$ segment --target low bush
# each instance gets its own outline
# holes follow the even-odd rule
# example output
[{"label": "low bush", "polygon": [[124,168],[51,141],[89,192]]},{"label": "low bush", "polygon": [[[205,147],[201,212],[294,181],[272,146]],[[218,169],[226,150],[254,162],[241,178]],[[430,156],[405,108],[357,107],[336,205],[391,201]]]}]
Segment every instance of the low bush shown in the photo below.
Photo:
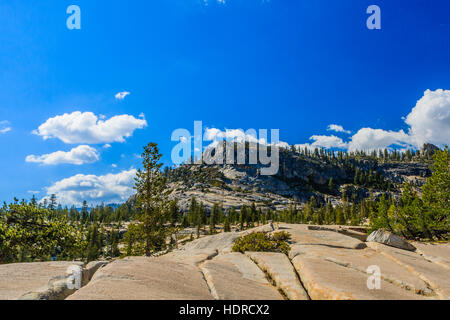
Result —
[{"label": "low bush", "polygon": [[241,237],[236,240],[232,249],[235,252],[241,252],[243,253],[247,251],[262,252],[278,252],[288,254],[290,249],[290,247],[287,241],[292,237],[289,233],[283,231],[272,234],[274,235],[264,233],[262,232],[252,233]]}]

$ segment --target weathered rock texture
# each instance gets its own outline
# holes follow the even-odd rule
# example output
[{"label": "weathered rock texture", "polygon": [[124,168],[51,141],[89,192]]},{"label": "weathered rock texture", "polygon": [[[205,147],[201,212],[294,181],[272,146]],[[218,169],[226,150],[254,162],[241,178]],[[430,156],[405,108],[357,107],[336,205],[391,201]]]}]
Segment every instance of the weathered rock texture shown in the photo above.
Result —
[{"label": "weathered rock texture", "polygon": [[[270,176],[261,175],[261,165],[240,165],[236,164],[218,165],[185,165],[173,170],[169,179],[172,192],[171,197],[178,199],[178,203],[182,211],[187,211],[191,198],[195,197],[205,205],[206,210],[210,210],[215,203],[221,204],[226,211],[233,207],[239,209],[243,204],[248,205],[254,204],[263,209],[283,210],[288,208],[290,204],[295,203],[300,207],[313,196],[320,202],[330,201],[334,204],[340,203],[342,194],[346,189],[347,195],[350,199],[353,191],[359,200],[369,197],[370,189],[354,184],[354,174],[341,165],[315,158],[305,157],[284,149],[280,149],[279,160],[280,169],[276,175]],[[417,162],[404,162],[384,163],[366,159],[358,163],[358,170],[363,171],[373,170],[381,174],[387,180],[396,184],[401,184],[406,181],[410,181],[414,186],[422,186],[425,182],[425,178],[431,174],[428,164]],[[373,189],[373,196],[378,197],[388,191]],[[328,183],[331,177],[337,190],[328,190]],[[388,192],[395,196],[400,195],[400,190],[395,188]]]},{"label": "weathered rock texture", "polygon": [[299,280],[296,272],[288,257],[284,254],[280,253],[262,252],[247,252],[246,254],[264,271],[273,282],[273,283],[289,300],[308,300],[309,297]]},{"label": "weathered rock texture", "polygon": [[80,272],[80,281],[81,285],[87,284],[95,272],[100,268],[107,264],[107,262],[91,262],[85,268],[83,262],[38,262],[36,263],[23,263],[0,265],[0,300],[61,300],[77,291],[76,285],[70,285],[68,279],[71,275],[70,271],[79,268]]},{"label": "weathered rock texture", "polygon": [[[415,243],[416,251],[405,250],[375,242],[363,242],[360,238],[361,229],[348,230],[358,234],[348,234],[347,227],[280,224],[278,229],[292,234],[289,256],[279,253],[248,252],[244,254],[232,252],[233,242],[240,236],[256,231],[272,232],[271,227],[265,226],[241,232],[223,233],[197,239],[174,251],[158,257],[130,257],[112,262],[105,266],[103,262],[92,263],[83,268],[83,279],[87,284],[78,291],[70,292],[59,285],[71,263],[56,262],[7,265],[0,266],[0,299],[64,299],[67,295],[70,300],[119,300],[135,299],[139,300],[178,299],[204,300],[213,299],[253,300],[264,299],[322,300],[333,299],[408,299],[450,299],[450,245]],[[379,281],[373,281],[376,274],[371,273],[379,269]]]},{"label": "weathered rock texture", "polygon": [[368,237],[366,241],[369,242],[376,242],[384,244],[390,246],[402,249],[411,251],[415,251],[416,249],[413,245],[408,242],[400,237],[388,231],[381,229],[380,229],[371,233]]}]

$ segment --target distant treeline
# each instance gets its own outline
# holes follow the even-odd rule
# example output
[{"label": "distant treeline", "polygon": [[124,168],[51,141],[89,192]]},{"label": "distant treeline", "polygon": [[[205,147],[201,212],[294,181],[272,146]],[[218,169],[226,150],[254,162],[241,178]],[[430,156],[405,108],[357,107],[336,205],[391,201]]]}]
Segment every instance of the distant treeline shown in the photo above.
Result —
[{"label": "distant treeline", "polygon": [[[450,160],[448,148],[436,152],[433,157],[432,174],[423,187],[420,196],[408,182],[403,185],[401,199],[395,199],[387,192],[376,200],[373,195],[358,202],[355,195],[349,195],[344,191],[341,205],[334,206],[330,203],[320,203],[313,197],[301,208],[294,203],[286,210],[275,211],[266,206],[253,204],[225,210],[219,204],[215,204],[209,213],[198,199],[192,198],[187,212],[182,214],[176,200],[169,201],[167,186],[169,172],[161,171],[160,156],[156,144],[150,144],[145,147],[143,155],[143,170],[138,171],[136,183],[136,196],[116,208],[103,205],[89,208],[85,201],[80,211],[73,206],[69,209],[58,205],[56,196],[52,195],[46,203],[37,203],[35,196],[29,201],[15,199],[11,204],[4,204],[0,211],[0,263],[58,260],[81,260],[90,261],[100,258],[112,258],[124,255],[148,255],[168,249],[176,245],[174,237],[182,229],[189,227],[195,228],[196,237],[200,237],[200,231],[205,230],[212,234],[220,231],[229,232],[236,228],[241,230],[263,224],[270,220],[290,223],[355,225],[368,224],[370,231],[380,228],[386,229],[410,239],[448,240],[450,228],[449,224],[450,210]],[[359,173],[355,179],[362,184],[370,176]],[[208,175],[212,175],[214,179],[221,178],[214,172],[205,171]],[[330,189],[334,188],[331,180]],[[190,240],[195,236],[191,233]]]}]

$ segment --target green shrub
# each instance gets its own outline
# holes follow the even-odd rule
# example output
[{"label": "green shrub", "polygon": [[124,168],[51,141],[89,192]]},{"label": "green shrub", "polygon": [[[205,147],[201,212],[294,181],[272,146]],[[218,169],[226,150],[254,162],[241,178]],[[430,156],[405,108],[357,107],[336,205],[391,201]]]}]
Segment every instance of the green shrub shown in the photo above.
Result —
[{"label": "green shrub", "polygon": [[289,233],[282,231],[284,232],[277,232],[272,235],[261,232],[253,233],[243,236],[237,239],[234,244],[232,248],[234,252],[239,252],[243,253],[247,251],[262,252],[279,252],[287,254],[289,253],[290,247],[287,241],[290,239],[291,235]]}]

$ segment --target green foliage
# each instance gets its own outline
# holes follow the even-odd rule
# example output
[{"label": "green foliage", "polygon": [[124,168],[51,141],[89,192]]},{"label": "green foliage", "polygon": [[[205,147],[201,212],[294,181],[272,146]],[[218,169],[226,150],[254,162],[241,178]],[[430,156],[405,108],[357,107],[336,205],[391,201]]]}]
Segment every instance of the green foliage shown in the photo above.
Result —
[{"label": "green foliage", "polygon": [[220,172],[218,168],[210,166],[204,165],[196,165],[192,166],[188,165],[184,165],[174,170],[172,170],[166,173],[167,178],[172,182],[176,182],[180,181],[187,186],[190,187],[197,183],[201,183],[201,184],[223,188],[225,187],[224,180],[225,178],[222,172]]},{"label": "green foliage", "polygon": [[231,232],[230,219],[228,216],[225,218],[224,225],[224,232]]},{"label": "green foliage", "polygon": [[164,226],[168,219],[167,200],[167,179],[160,170],[162,165],[159,161],[162,157],[156,144],[150,143],[144,147],[144,151],[142,155],[143,169],[138,169],[136,178],[135,187],[137,191],[137,205],[142,213],[139,218],[141,223],[137,225],[135,237],[138,241],[144,242],[144,247],[145,255],[148,256],[155,252],[160,251],[165,247],[165,240],[169,230]]},{"label": "green foliage", "polygon": [[169,216],[172,227],[175,226],[175,223],[179,222],[180,218],[180,212],[177,201],[175,198],[174,200],[170,201],[169,206]]},{"label": "green foliage", "polygon": [[18,262],[25,261],[44,261],[54,257],[59,260],[71,260],[80,256],[84,246],[82,235],[78,230],[69,224],[65,216],[61,215],[57,215],[51,210],[38,206],[33,203],[27,203],[24,202],[5,205],[0,210],[0,263]]},{"label": "green foliage", "polygon": [[428,221],[428,227],[434,236],[441,238],[444,234],[449,232],[450,228],[449,220],[450,214],[450,159],[448,146],[444,150],[436,152],[433,158],[434,159],[434,163],[432,167],[433,174],[427,181],[423,188],[423,194],[422,198],[424,205],[425,214]]},{"label": "green foliage", "polygon": [[241,252],[243,253],[247,251],[262,252],[279,252],[287,254],[289,253],[290,247],[287,241],[291,238],[290,234],[286,232],[278,232],[273,234],[273,235],[265,233],[259,232],[248,234],[237,239],[234,244],[232,250],[235,252]]},{"label": "green foliage", "polygon": [[450,227],[449,223],[450,209],[450,158],[447,146],[444,150],[436,152],[434,156],[434,163],[432,167],[433,174],[427,181],[423,188],[422,198],[418,197],[410,184],[406,182],[403,186],[402,196],[401,200],[398,204],[386,199],[384,196],[381,198],[375,211],[372,212],[370,219],[371,224],[369,231],[384,228],[390,231],[398,234],[410,239],[422,238],[433,239],[448,239]]},{"label": "green foliage", "polygon": [[138,239],[138,233],[139,233],[138,229],[139,229],[137,224],[133,223],[132,223],[128,225],[128,227],[127,231],[124,235],[124,240],[126,247],[126,255],[129,256],[133,256],[138,255],[140,254],[140,250],[135,245]]}]

